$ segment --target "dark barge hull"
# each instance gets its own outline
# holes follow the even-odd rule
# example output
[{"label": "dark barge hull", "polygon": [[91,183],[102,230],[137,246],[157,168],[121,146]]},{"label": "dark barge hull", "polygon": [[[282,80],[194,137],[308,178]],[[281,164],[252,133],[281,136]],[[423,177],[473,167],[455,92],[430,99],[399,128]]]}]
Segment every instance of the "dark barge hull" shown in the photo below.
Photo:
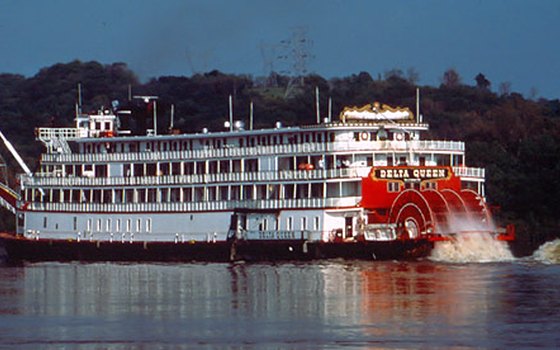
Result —
[{"label": "dark barge hull", "polygon": [[216,262],[227,262],[239,260],[256,261],[333,259],[337,258],[371,260],[409,260],[429,256],[434,244],[426,240],[416,241],[368,242],[304,242],[299,240],[289,241],[247,241],[209,242],[186,242],[182,243],[166,242],[126,242],[117,241],[111,242],[59,240],[32,240],[10,234],[0,233],[0,257],[9,262],[72,261],[132,261],[177,262],[199,261]]}]

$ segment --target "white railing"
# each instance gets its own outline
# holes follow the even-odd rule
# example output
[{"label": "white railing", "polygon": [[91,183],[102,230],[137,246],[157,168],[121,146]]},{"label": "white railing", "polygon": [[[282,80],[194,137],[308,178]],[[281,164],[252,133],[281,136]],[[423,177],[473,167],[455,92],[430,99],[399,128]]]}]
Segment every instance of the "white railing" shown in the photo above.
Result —
[{"label": "white railing", "polygon": [[82,133],[80,129],[74,128],[37,128],[37,139],[44,141],[49,141],[55,139],[59,139],[72,140],[87,136]]},{"label": "white railing", "polygon": [[277,171],[238,173],[201,174],[189,175],[174,175],[131,177],[112,177],[100,178],[78,177],[48,177],[36,176],[30,177],[26,175],[21,175],[21,182],[23,186],[64,186],[86,187],[109,186],[147,186],[170,185],[200,184],[213,183],[229,183],[287,181],[316,180],[343,178],[360,178],[365,173],[369,172],[369,167],[356,167],[355,168],[335,169],[326,169],[303,171]]},{"label": "white railing", "polygon": [[159,203],[132,203],[120,204],[98,203],[41,203],[35,202],[29,204],[28,210],[37,211],[80,212],[94,212],[117,213],[142,212],[187,212],[208,211],[233,210],[238,208],[257,209],[294,209],[327,208],[353,207],[360,201],[361,197],[342,197],[340,198],[321,198],[256,200],[189,202]]},{"label": "white railing", "polygon": [[[22,174],[20,180],[23,186],[36,186],[40,187],[59,186],[89,187],[106,186],[167,186],[191,184],[230,183],[264,182],[285,181],[318,180],[343,178],[341,179],[360,178],[369,172],[370,167],[356,167],[340,169],[323,169],[304,171],[276,171],[241,173],[196,174],[192,175],[174,175],[131,177],[112,177],[100,178],[78,177],[44,177],[37,173],[33,178]],[[454,174],[459,177],[485,179],[485,169],[473,167],[453,167]]]},{"label": "white railing", "polygon": [[484,179],[485,177],[485,169],[483,168],[469,167],[453,167],[453,172],[454,172],[456,176],[470,178]]},{"label": "white railing", "polygon": [[121,153],[75,154],[43,154],[43,163],[63,162],[68,163],[120,162],[132,162],[167,161],[191,159],[210,159],[245,157],[265,155],[298,154],[307,154],[331,152],[366,152],[385,151],[408,152],[412,151],[419,152],[464,152],[464,143],[456,141],[434,141],[425,140],[421,141],[353,141],[326,143],[287,144],[255,147],[208,149],[181,151]]}]

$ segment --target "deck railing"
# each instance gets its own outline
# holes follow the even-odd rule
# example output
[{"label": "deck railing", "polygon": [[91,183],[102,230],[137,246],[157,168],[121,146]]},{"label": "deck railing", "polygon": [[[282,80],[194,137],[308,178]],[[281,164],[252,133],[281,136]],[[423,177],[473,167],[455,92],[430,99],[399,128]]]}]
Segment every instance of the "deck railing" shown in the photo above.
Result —
[{"label": "deck railing", "polygon": [[353,207],[360,201],[361,197],[356,197],[329,198],[282,199],[254,200],[189,202],[149,203],[114,203],[41,203],[35,202],[28,204],[27,209],[37,211],[76,212],[93,212],[116,213],[141,212],[200,212],[209,211],[232,210],[241,208],[246,209],[309,209]]},{"label": "deck railing", "polygon": [[109,186],[143,186],[174,185],[197,184],[220,183],[236,183],[259,182],[315,180],[360,178],[367,175],[370,169],[369,167],[353,167],[355,168],[333,169],[326,169],[299,171],[264,171],[260,172],[203,174],[183,175],[146,176],[138,177],[105,177],[101,178],[79,177],[44,177],[38,176],[30,177],[22,174],[21,181],[23,186],[54,187],[67,186],[86,187]]},{"label": "deck railing", "polygon": [[485,177],[485,169],[483,168],[471,167],[453,167],[453,170],[455,174],[456,175],[463,178],[467,178],[484,179]]},{"label": "deck railing", "polygon": [[252,147],[239,147],[177,151],[152,151],[129,153],[102,153],[80,154],[43,154],[43,163],[56,163],[60,162],[71,163],[125,162],[176,161],[206,159],[235,158],[268,155],[299,154],[316,154],[342,152],[372,152],[381,151],[404,152],[439,152],[446,153],[450,152],[459,153],[464,152],[464,143],[456,141],[438,141],[423,140],[419,141],[354,141],[322,143],[287,144]]},{"label": "deck railing", "polygon": [[[83,177],[58,177],[38,176],[30,177],[26,175],[21,175],[21,182],[23,186],[51,187],[71,187],[124,186],[179,186],[187,184],[205,184],[222,183],[226,184],[237,183],[272,182],[324,180],[329,179],[348,179],[366,177],[371,167],[354,167],[339,169],[321,169],[301,171],[272,171],[205,174],[149,176],[135,177],[101,177],[97,178]],[[485,169],[469,167],[453,167],[454,173],[458,176],[464,178],[484,180],[485,176]]]}]

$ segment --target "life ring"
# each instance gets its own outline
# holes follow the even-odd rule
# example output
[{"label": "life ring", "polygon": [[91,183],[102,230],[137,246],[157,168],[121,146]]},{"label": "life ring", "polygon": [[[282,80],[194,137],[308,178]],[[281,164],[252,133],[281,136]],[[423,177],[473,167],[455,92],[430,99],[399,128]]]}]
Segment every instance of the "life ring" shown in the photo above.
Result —
[{"label": "life ring", "polygon": [[396,136],[396,140],[398,141],[402,141],[404,137],[405,136],[401,133],[396,133],[395,136]]},{"label": "life ring", "polygon": [[369,133],[364,131],[360,133],[360,140],[364,141],[368,141],[370,139],[370,135]]}]

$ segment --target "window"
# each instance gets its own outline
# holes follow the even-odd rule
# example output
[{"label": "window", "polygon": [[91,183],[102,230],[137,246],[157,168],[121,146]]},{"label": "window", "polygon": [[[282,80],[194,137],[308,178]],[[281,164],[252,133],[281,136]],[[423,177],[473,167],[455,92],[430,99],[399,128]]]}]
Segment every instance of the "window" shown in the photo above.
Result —
[{"label": "window", "polygon": [[116,221],[116,225],[115,230],[118,232],[122,231],[121,230],[121,219],[117,219]]},{"label": "window", "polygon": [[301,220],[301,229],[302,231],[307,230],[307,217],[302,217]]},{"label": "window", "polygon": [[131,232],[131,219],[127,219],[126,230],[127,232]]},{"label": "window", "polygon": [[327,197],[329,198],[333,198],[340,197],[340,188],[339,183],[327,183]]},{"label": "window", "polygon": [[437,190],[437,182],[425,182],[424,187],[424,189],[428,189]]},{"label": "window", "polygon": [[147,219],[146,222],[146,232],[148,232],[148,233],[152,231],[152,221],[151,219]]},{"label": "window", "polygon": [[141,219],[137,219],[136,227],[136,231],[139,232],[141,232]]},{"label": "window", "polygon": [[77,231],[77,217],[73,217],[73,230],[76,231]]},{"label": "window", "polygon": [[112,227],[112,221],[111,219],[107,219],[106,224],[106,232],[110,232]]},{"label": "window", "polygon": [[96,231],[100,232],[102,227],[101,219],[97,219],[96,226]]},{"label": "window", "polygon": [[289,231],[293,230],[293,216],[292,218],[291,216],[287,218],[286,229]]},{"label": "window", "polygon": [[46,220],[48,220],[47,217],[44,217],[43,220],[43,228],[47,228],[48,221]]},{"label": "window", "polygon": [[400,183],[398,182],[392,181],[387,183],[387,188],[388,192],[392,193],[401,191],[400,190]]},{"label": "window", "polygon": [[252,200],[253,198],[253,185],[244,185],[243,188],[243,199],[246,200]]},{"label": "window", "polygon": [[314,219],[313,230],[315,231],[319,231],[320,219],[320,217],[319,216],[315,216]]}]

